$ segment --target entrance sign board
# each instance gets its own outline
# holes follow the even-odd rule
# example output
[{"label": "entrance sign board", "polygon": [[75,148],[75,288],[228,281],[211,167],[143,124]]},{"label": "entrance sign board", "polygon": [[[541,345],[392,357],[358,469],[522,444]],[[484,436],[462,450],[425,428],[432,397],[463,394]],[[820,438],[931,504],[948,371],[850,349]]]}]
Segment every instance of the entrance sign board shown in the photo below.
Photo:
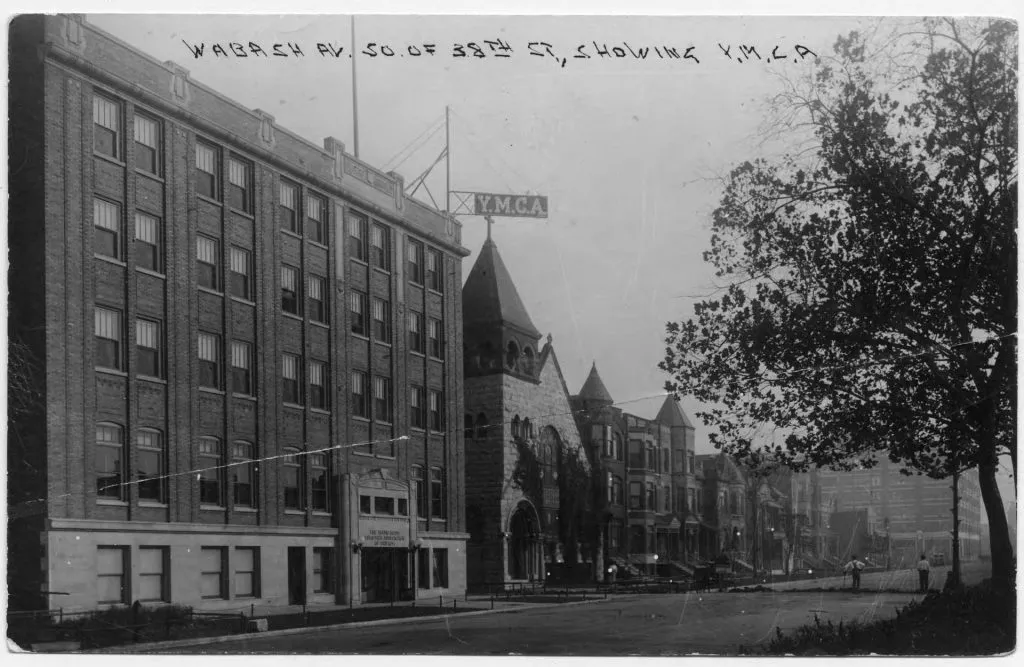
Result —
[{"label": "entrance sign board", "polygon": [[409,548],[409,530],[408,523],[403,521],[383,521],[367,519],[360,519],[360,536],[363,541],[364,548]]},{"label": "entrance sign board", "polygon": [[486,193],[473,193],[474,201],[474,214],[479,215],[484,215],[508,217],[519,217],[548,218],[548,201],[546,196],[532,195],[505,195]]}]

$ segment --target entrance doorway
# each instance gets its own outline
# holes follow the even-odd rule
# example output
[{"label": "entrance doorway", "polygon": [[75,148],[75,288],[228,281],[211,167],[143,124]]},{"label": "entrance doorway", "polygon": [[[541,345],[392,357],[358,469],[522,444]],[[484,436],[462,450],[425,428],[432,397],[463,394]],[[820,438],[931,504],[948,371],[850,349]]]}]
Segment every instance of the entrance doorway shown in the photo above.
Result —
[{"label": "entrance doorway", "polygon": [[404,592],[409,586],[409,554],[406,549],[394,548],[364,548],[361,553],[362,588],[365,602],[385,602],[404,599]]},{"label": "entrance doorway", "polygon": [[304,547],[288,547],[287,561],[288,573],[288,594],[289,604],[294,605],[305,604],[306,600],[306,551]]}]

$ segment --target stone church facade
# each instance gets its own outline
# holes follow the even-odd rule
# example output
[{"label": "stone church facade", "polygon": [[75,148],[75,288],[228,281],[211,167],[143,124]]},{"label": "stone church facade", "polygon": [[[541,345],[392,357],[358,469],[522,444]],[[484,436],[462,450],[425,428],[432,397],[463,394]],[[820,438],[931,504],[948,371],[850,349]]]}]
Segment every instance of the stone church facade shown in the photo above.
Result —
[{"label": "stone church facade", "polygon": [[594,526],[590,510],[591,469],[574,419],[570,399],[550,336],[541,344],[541,335],[530,319],[493,240],[488,238],[468,277],[463,292],[465,378],[466,504],[467,529],[471,536],[467,548],[467,576],[470,587],[537,581],[560,576],[591,576],[603,557],[587,544],[601,544],[586,531]]}]

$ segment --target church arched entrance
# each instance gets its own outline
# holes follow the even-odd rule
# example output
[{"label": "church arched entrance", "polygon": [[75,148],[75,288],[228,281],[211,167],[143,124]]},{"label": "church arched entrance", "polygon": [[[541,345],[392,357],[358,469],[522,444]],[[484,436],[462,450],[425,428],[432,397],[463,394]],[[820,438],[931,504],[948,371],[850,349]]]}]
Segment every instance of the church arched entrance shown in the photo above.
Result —
[{"label": "church arched entrance", "polygon": [[511,579],[520,580],[533,580],[538,579],[538,565],[540,557],[540,523],[535,509],[529,503],[521,502],[517,507],[510,519],[509,530],[509,575]]}]

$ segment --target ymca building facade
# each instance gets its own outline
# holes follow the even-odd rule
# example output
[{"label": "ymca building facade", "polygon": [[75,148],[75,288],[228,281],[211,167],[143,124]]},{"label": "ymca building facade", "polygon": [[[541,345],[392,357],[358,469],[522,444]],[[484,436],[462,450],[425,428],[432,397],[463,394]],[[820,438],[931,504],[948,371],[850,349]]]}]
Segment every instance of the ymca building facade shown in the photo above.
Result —
[{"label": "ymca building facade", "polygon": [[249,110],[192,80],[185,69],[152,58],[74,16],[20,16],[11,23],[10,150],[10,340],[35,390],[9,428],[9,588],[12,608],[89,609],[113,604],[172,603],[213,610],[252,604],[357,603],[461,594],[466,583],[464,488],[461,260],[466,255],[457,221],[405,196],[402,178],[356,160],[332,137],[318,147],[279,127],[267,112]]}]

